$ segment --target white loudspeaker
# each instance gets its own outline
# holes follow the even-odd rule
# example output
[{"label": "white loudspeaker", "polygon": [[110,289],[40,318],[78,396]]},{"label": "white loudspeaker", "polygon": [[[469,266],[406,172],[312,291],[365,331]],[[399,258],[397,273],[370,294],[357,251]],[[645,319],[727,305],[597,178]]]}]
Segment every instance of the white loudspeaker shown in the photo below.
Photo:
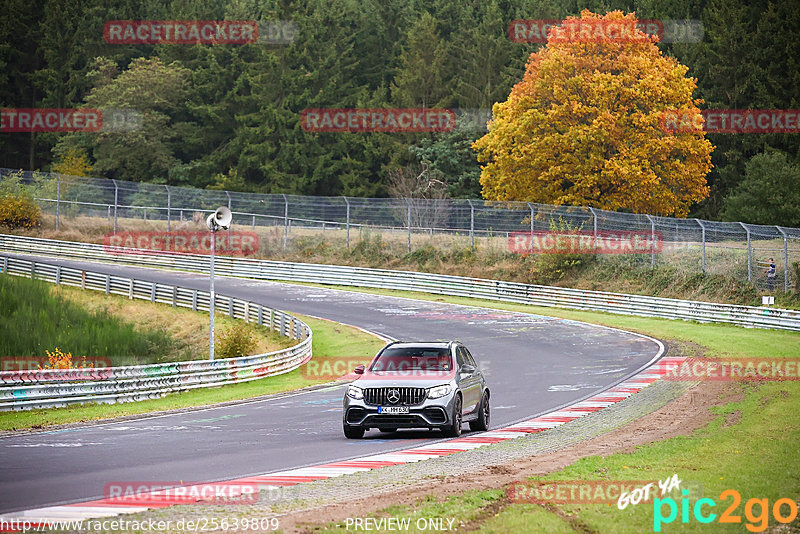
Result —
[{"label": "white loudspeaker", "polygon": [[230,227],[232,220],[232,212],[226,207],[219,207],[216,211],[207,217],[206,223],[209,230],[214,231],[221,229],[227,229]]}]

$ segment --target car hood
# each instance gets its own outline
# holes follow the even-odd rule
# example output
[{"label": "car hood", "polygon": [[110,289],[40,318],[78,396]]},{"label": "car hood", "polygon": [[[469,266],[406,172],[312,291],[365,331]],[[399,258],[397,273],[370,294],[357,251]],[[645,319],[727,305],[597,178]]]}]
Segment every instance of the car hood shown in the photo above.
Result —
[{"label": "car hood", "polygon": [[367,371],[352,383],[362,388],[373,387],[389,387],[393,386],[402,387],[430,387],[449,382],[455,377],[454,371],[430,371],[398,372],[394,371],[388,372],[373,372]]}]

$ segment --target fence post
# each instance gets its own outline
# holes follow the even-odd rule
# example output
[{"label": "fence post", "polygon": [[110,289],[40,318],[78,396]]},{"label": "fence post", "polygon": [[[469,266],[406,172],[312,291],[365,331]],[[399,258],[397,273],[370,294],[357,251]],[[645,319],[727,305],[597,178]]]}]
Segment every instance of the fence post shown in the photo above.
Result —
[{"label": "fence post", "polygon": [[285,205],[284,216],[284,231],[283,248],[284,252],[286,250],[288,234],[288,200],[286,195],[282,194],[284,201]]},{"label": "fence post", "polygon": [[752,283],[752,258],[751,241],[751,237],[750,230],[746,227],[744,223],[740,222],[738,223],[745,229],[747,236],[747,255],[748,277],[748,281]]},{"label": "fence post", "polygon": [[56,211],[56,230],[59,230],[60,214],[60,173],[56,174],[57,188]]},{"label": "fence post", "polygon": [[471,248],[474,252],[475,247],[474,228],[474,206],[471,199],[467,199],[470,206],[470,232]]},{"label": "fence post", "polygon": [[531,254],[533,251],[533,239],[535,228],[535,209],[531,203],[527,202],[530,212],[530,232],[529,247]]},{"label": "fence post", "polygon": [[655,223],[653,219],[650,215],[646,215],[651,224],[651,269],[655,268]]},{"label": "fence post", "polygon": [[780,227],[776,226],[776,227],[783,237],[784,243],[783,254],[784,252],[784,292],[787,293],[789,292],[789,279],[788,256],[788,242],[787,235]]},{"label": "fence post", "polygon": [[596,256],[597,240],[597,230],[598,232],[597,216],[595,210],[591,207],[587,207],[592,215],[593,221],[593,248]]},{"label": "fence post", "polygon": [[167,231],[169,232],[171,229],[170,221],[171,217],[171,192],[168,185],[165,184],[164,187],[166,188],[167,192]]},{"label": "fence post", "polygon": [[343,196],[346,204],[346,243],[348,250],[350,246],[350,205],[349,201],[346,196]]},{"label": "fence post", "polygon": [[[226,189],[224,192],[225,192],[228,200],[228,209],[232,211],[231,208],[231,198],[229,193]],[[227,232],[230,239],[231,226],[230,224],[227,229]]]},{"label": "fence post", "polygon": [[114,184],[114,227],[113,231],[116,236],[117,230],[117,221],[118,199],[118,187],[116,179],[111,179]]},{"label": "fence post", "polygon": [[706,228],[700,219],[695,218],[695,220],[702,229],[702,271],[705,275],[706,269]]},{"label": "fence post", "polygon": [[411,205],[410,200],[406,197],[407,211],[407,224],[408,230],[407,239],[407,243],[408,252],[411,253]]}]

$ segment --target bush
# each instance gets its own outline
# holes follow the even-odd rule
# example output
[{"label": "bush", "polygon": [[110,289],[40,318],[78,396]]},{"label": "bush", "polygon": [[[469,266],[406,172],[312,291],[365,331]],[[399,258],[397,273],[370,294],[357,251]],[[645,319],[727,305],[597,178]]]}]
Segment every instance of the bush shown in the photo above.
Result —
[{"label": "bush", "polygon": [[218,356],[222,358],[232,358],[246,356],[251,354],[256,350],[257,342],[255,333],[251,325],[246,323],[237,321],[237,323],[220,334],[218,341],[215,345],[215,351]]},{"label": "bush", "polygon": [[30,228],[41,226],[41,210],[32,197],[26,194],[14,194],[6,193],[0,199],[0,225],[13,229],[18,228]]},{"label": "bush", "polygon": [[35,201],[29,186],[22,184],[23,173],[19,171],[4,176],[0,181],[0,226],[5,226],[11,228],[29,228],[41,226],[41,211]]},{"label": "bush", "polygon": [[792,265],[794,272],[795,286],[795,290],[799,295],[800,293],[800,262],[793,262]]}]

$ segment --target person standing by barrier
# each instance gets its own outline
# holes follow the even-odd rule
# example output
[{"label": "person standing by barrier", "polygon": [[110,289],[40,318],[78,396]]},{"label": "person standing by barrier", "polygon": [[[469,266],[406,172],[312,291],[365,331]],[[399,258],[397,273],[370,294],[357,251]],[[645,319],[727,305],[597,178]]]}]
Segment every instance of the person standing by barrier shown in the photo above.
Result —
[{"label": "person standing by barrier", "polygon": [[767,282],[769,292],[774,292],[774,286],[777,269],[776,270],[776,265],[773,258],[769,258],[769,264],[766,270]]}]

